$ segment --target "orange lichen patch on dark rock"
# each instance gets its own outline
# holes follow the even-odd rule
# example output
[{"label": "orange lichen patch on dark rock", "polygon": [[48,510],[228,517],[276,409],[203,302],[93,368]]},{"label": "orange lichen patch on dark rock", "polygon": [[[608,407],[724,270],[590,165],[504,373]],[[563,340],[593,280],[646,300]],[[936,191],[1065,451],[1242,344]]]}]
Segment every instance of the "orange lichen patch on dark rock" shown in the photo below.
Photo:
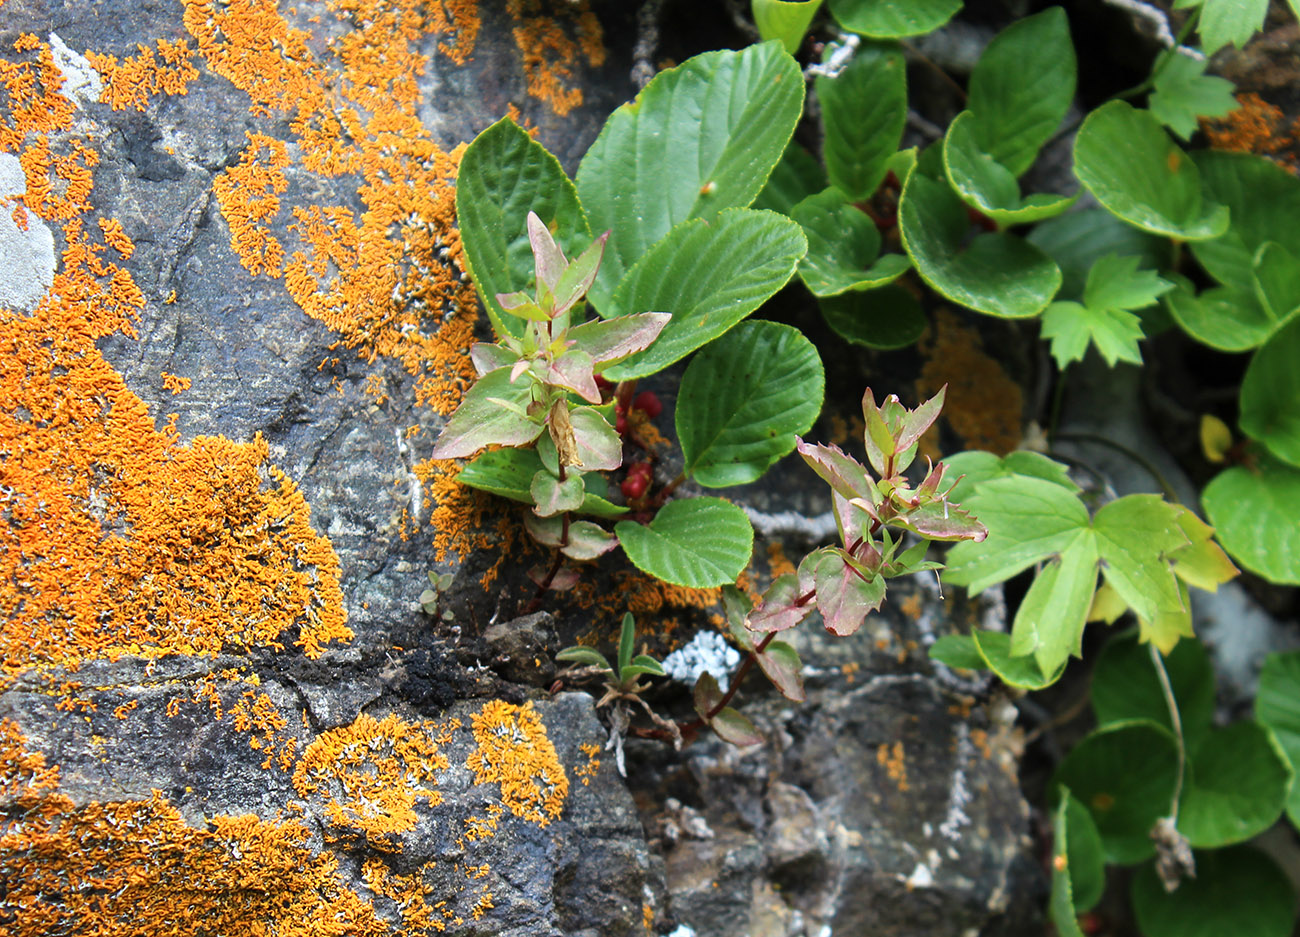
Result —
[{"label": "orange lichen patch on dark rock", "polygon": [[435,890],[425,882],[420,874],[405,875],[392,872],[382,860],[372,858],[366,860],[362,867],[362,878],[367,888],[393,902],[402,921],[392,937],[422,937],[430,933],[445,931],[448,922],[456,917],[445,901],[432,903],[428,900]]},{"label": "orange lichen patch on dark rock", "polygon": [[99,74],[103,82],[101,100],[116,110],[132,108],[142,111],[147,108],[151,95],[186,95],[188,83],[198,77],[199,73],[189,62],[193,54],[184,38],[174,41],[160,39],[157,43],[157,52],[143,45],[137,45],[137,53],[119,62],[115,55],[87,52],[86,58]]},{"label": "orange lichen patch on dark rock", "polygon": [[[1021,441],[1023,402],[1021,388],[1006,372],[1000,363],[985,353],[979,333],[948,310],[940,310],[918,344],[925,359],[915,392],[920,399],[927,399],[947,385],[943,418],[968,449],[981,449],[1004,455],[1016,449]],[[923,447],[923,454],[937,456],[937,451],[926,452]]]},{"label": "orange lichen patch on dark rock", "polygon": [[231,230],[231,246],[246,269],[253,275],[263,272],[276,278],[283,272],[284,250],[278,239],[269,232],[269,224],[279,213],[281,205],[279,196],[288,188],[288,182],[283,170],[289,163],[286,146],[283,142],[261,134],[248,133],[249,145],[236,165],[230,167],[213,181],[213,191]]},{"label": "orange lichen patch on dark rock", "polygon": [[1297,144],[1298,132],[1297,121],[1289,121],[1282,109],[1253,92],[1236,94],[1239,107],[1223,118],[1214,120],[1202,120],[1202,126],[1213,149],[1255,153],[1275,158],[1293,172],[1297,172],[1297,160],[1295,154],[1286,152]]},{"label": "orange lichen patch on dark rock", "polygon": [[[487,703],[480,712],[472,717],[472,730],[477,746],[467,758],[467,766],[474,774],[476,784],[499,784],[501,804],[517,817],[545,826],[560,815],[569,789],[569,780],[539,715],[528,702],[521,707],[498,699]],[[498,814],[492,814],[493,828]]]},{"label": "orange lichen patch on dark rock", "polygon": [[56,65],[52,49],[32,34],[22,34],[12,45],[15,52],[37,51],[36,58],[16,61],[0,60],[0,85],[3,89],[3,105],[0,109],[0,151],[17,152],[29,133],[43,133],[71,127],[73,103],[58,92],[64,81],[62,73]]},{"label": "orange lichen patch on dark rock", "polygon": [[390,851],[401,850],[400,834],[414,828],[418,818],[414,808],[419,799],[434,807],[442,801],[433,774],[449,765],[428,725],[411,725],[392,713],[380,721],[363,713],[350,725],[323,733],[307,746],[293,771],[293,785],[301,797],[321,805],[330,823],[344,832],[363,834],[372,847]]},{"label": "orange lichen patch on dark rock", "polygon": [[880,744],[877,748],[877,762],[884,767],[889,778],[895,782],[900,793],[906,793],[910,786],[907,776],[904,747],[902,741],[895,741],[892,746],[885,743]]},{"label": "orange lichen patch on dark rock", "polygon": [[600,747],[597,743],[583,743],[578,747],[587,757],[586,763],[576,767],[574,771],[575,776],[579,778],[584,786],[589,786],[592,778],[596,775],[600,767],[601,761],[599,757]]},{"label": "orange lichen patch on dark rock", "polygon": [[572,0],[566,3],[549,3],[542,0],[507,0],[507,10],[519,23],[512,32],[521,54],[528,93],[548,104],[557,115],[563,116],[583,102],[582,90],[573,84],[574,69],[580,55],[590,67],[601,67],[605,59],[602,29],[587,0]]},{"label": "orange lichen patch on dark rock", "polygon": [[148,801],[94,802],[79,806],[58,791],[58,771],[38,752],[30,751],[20,729],[8,719],[0,721],[0,878],[5,884],[6,934],[16,937],[42,937],[69,932],[86,937],[188,933],[273,934],[283,937],[379,937],[389,932],[370,904],[341,883],[337,859],[330,853],[315,854],[306,846],[311,833],[298,822],[273,823],[251,815],[211,817],[206,830],[190,827],[158,791]]},{"label": "orange lichen patch on dark rock", "polygon": [[162,385],[164,389],[169,391],[174,395],[181,393],[189,389],[192,383],[192,379],[187,377],[180,376],[164,371],[161,373]]}]

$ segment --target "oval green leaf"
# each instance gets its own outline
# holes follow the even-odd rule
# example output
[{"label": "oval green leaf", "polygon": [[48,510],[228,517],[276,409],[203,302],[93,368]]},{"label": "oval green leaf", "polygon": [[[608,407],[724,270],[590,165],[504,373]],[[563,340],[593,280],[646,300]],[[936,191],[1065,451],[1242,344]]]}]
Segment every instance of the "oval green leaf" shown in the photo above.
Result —
[{"label": "oval green leaf", "polygon": [[704,487],[721,487],[748,483],[760,477],[772,463],[794,450],[796,435],[808,432],[821,410],[825,382],[823,368],[815,347],[796,328],[772,322],[752,321],[742,323],[700,351],[687,367],[681,382],[674,419],[684,459],[684,472]]},{"label": "oval green leaf", "polygon": [[1059,855],[1063,847],[1067,855],[1067,867],[1074,909],[1080,912],[1089,910],[1101,899],[1105,885],[1105,858],[1100,834],[1088,809],[1067,791],[1063,791],[1061,805],[1058,809],[1058,816],[1064,811],[1065,833],[1064,843],[1058,841],[1056,850]]},{"label": "oval green leaf", "polygon": [[1216,476],[1202,492],[1202,502],[1207,519],[1216,530],[1217,538],[1226,551],[1245,568],[1276,583],[1300,585],[1300,526],[1295,521],[1300,515],[1300,471],[1263,455],[1254,469],[1240,466],[1230,468]]},{"label": "oval green leaf", "polygon": [[822,4],[822,0],[753,0],[752,12],[762,40],[778,39],[792,56],[798,49],[813,18]]},{"label": "oval green leaf", "polygon": [[615,531],[627,555],[640,570],[667,582],[691,588],[712,588],[735,582],[750,560],[753,541],[753,529],[743,510],[727,501],[712,496],[671,501],[661,508],[649,526],[627,521],[618,522]]},{"label": "oval green leaf", "polygon": [[830,9],[842,28],[852,32],[878,39],[902,38],[923,35],[941,27],[962,8],[962,0],[831,0]]},{"label": "oval green leaf", "polygon": [[626,274],[608,306],[610,316],[646,311],[670,312],[673,316],[651,347],[604,371],[604,376],[614,382],[645,376],[659,371],[732,328],[789,281],[808,246],[801,227],[791,219],[773,212],[733,208],[710,221],[699,219],[677,226]]},{"label": "oval green leaf", "polygon": [[[1256,718],[1271,729],[1294,771],[1300,763],[1300,652],[1272,653],[1266,658],[1260,675],[1254,709]],[[1286,812],[1293,826],[1300,827],[1300,784],[1293,784],[1288,796]]]},{"label": "oval green leaf", "polygon": [[1116,99],[1092,112],[1083,123],[1074,144],[1075,175],[1109,212],[1144,230],[1189,241],[1203,240],[1221,235],[1228,229],[1228,207],[1203,198],[1198,166],[1176,145],[1153,115]]},{"label": "oval green leaf", "polygon": [[1248,720],[1212,730],[1199,743],[1193,751],[1180,802],[1177,828],[1195,848],[1214,848],[1244,842],[1272,826],[1283,812],[1292,779],[1292,768],[1269,729],[1259,723]]},{"label": "oval green leaf", "polygon": [[1229,934],[1233,937],[1288,937],[1292,932],[1295,895],[1287,875],[1264,853],[1245,845],[1229,849],[1195,853],[1196,877],[1184,880],[1174,892],[1167,892],[1151,864],[1138,870],[1132,881],[1131,896],[1139,930],[1146,937],[1219,937]]},{"label": "oval green leaf", "polygon": [[1195,155],[1205,197],[1228,207],[1230,211],[1230,225],[1224,236],[1208,241],[1198,241],[1192,245],[1193,254],[1208,273],[1221,283],[1245,291],[1252,290],[1251,271],[1253,257],[1266,242],[1275,242],[1295,256],[1300,256],[1300,226],[1294,222],[1300,215],[1300,179],[1265,157],[1246,153],[1203,151]]},{"label": "oval green leaf", "polygon": [[[1163,689],[1151,658],[1149,646],[1140,642],[1136,631],[1129,631],[1111,638],[1099,657],[1093,674],[1091,700],[1093,710],[1099,725],[1144,718],[1172,730],[1172,725]],[[1179,642],[1163,661],[1178,707],[1182,729],[1188,745],[1192,748],[1209,731],[1215,707],[1215,685],[1213,669],[1204,646],[1197,639]]]},{"label": "oval green leaf", "polygon": [[469,270],[497,334],[523,335],[524,322],[503,312],[495,296],[530,288],[534,279],[534,259],[526,228],[528,211],[535,212],[570,258],[586,248],[593,238],[573,185],[554,156],[509,118],[503,118],[479,134],[462,155],[456,183],[456,212]]},{"label": "oval green leaf", "polygon": [[924,280],[948,299],[981,312],[1009,318],[1022,318],[1037,315],[1047,306],[1061,284],[1061,272],[1054,262],[1037,248],[1020,238],[1006,233],[981,234],[966,244],[971,225],[966,207],[944,178],[936,178],[924,171],[924,161],[911,173],[901,196],[899,220],[903,244]]},{"label": "oval green leaf", "polygon": [[1157,819],[1169,813],[1177,775],[1177,752],[1173,736],[1161,726],[1143,719],[1103,726],[1088,735],[1070,751],[1057,770],[1052,783],[1069,789],[1090,812],[1100,835],[1108,861],[1125,864],[1138,862],[1155,854],[1149,834]]},{"label": "oval green leaf", "polygon": [[1246,434],[1266,445],[1274,456],[1293,466],[1300,466],[1300,366],[1300,316],[1294,316],[1270,335],[1253,357],[1241,382],[1239,425]]},{"label": "oval green leaf", "polygon": [[[525,503],[532,503],[530,488],[532,478],[543,465],[543,461],[536,448],[506,448],[482,453],[463,467],[457,477],[458,483],[512,500]],[[602,475],[586,472],[582,477],[585,493],[578,513],[607,518],[619,517],[627,513],[627,508],[615,504],[604,498],[607,491]],[[543,436],[542,446],[550,440]]]},{"label": "oval green leaf", "polygon": [[[894,349],[910,346],[918,340],[924,331],[928,321],[918,300],[906,289],[895,284],[863,292],[853,291],[837,296],[820,299],[819,304],[823,317],[832,330],[850,343],[876,349]],[[902,257],[892,254],[885,257]]]},{"label": "oval green leaf", "polygon": [[[595,231],[613,230],[591,297],[602,311],[625,273],[676,225],[689,219],[711,219],[724,209],[746,207],[757,197],[786,147],[803,109],[804,81],[798,65],[776,40],[738,51],[718,51],[695,56],[678,67],[659,73],[634,101],[615,110],[584,157],[577,172],[577,189]],[[647,307],[631,311],[658,311]]]},{"label": "oval green leaf", "polygon": [[1051,890],[1049,902],[1049,915],[1059,937],[1086,937],[1078,924],[1074,893],[1074,858],[1069,851],[1073,841],[1070,835],[1068,819],[1072,812],[1074,816],[1087,816],[1086,811],[1070,796],[1068,791],[1062,791],[1062,799],[1053,816],[1053,835],[1051,867]]},{"label": "oval green leaf", "polygon": [[800,277],[811,292],[818,297],[834,296],[850,290],[865,290],[885,285],[898,277],[911,266],[905,255],[891,254],[878,257],[881,240],[875,224],[865,213],[848,202],[844,194],[833,187],[803,200],[791,210],[790,216],[801,225],[808,240],[808,252],[800,262],[798,270]]},{"label": "oval green leaf", "polygon": [[776,211],[788,215],[795,204],[827,187],[828,182],[826,174],[817,159],[793,139],[787,147],[764,187],[752,204],[752,208]]},{"label": "oval green leaf", "polygon": [[1245,351],[1259,346],[1276,326],[1275,322],[1262,307],[1253,293],[1230,287],[1214,287],[1196,295],[1180,284],[1162,298],[1162,302],[1176,323],[1190,336],[1200,342],[1221,351],[1232,352]]},{"label": "oval green leaf", "polygon": [[[815,83],[824,129],[823,156],[831,183],[854,201],[866,199],[874,193],[886,174],[888,160],[899,149],[907,114],[906,62],[898,44],[863,42],[850,62],[834,77],[819,76]],[[829,59],[836,47],[828,44],[825,57]]]}]

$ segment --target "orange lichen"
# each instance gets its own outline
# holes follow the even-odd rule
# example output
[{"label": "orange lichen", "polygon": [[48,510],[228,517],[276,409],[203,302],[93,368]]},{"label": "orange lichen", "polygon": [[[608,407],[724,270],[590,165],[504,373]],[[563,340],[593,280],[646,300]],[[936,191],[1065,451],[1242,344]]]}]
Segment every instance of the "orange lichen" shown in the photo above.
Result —
[{"label": "orange lichen", "polygon": [[568,793],[569,781],[540,717],[529,703],[519,707],[498,699],[487,703],[479,714],[472,717],[472,730],[477,746],[465,763],[473,771],[478,784],[494,783],[500,786],[500,802],[516,816],[544,826],[560,815]]},{"label": "orange lichen", "polygon": [[394,873],[380,859],[372,858],[366,860],[362,868],[362,879],[368,889],[394,902],[402,922],[392,937],[421,937],[431,932],[445,932],[446,921],[452,914],[445,909],[445,901],[432,906],[427,899],[434,891],[425,883],[419,874],[405,875]]},{"label": "orange lichen", "polygon": [[178,394],[189,389],[192,383],[192,379],[176,375],[163,371],[161,374],[163,388],[170,391],[173,395]]},{"label": "orange lichen", "polygon": [[58,769],[47,765],[42,753],[29,751],[20,729],[10,720],[0,720],[0,881],[5,882],[6,933],[15,937],[39,937],[62,932],[94,937],[128,934],[187,934],[192,933],[269,934],[290,937],[379,937],[389,931],[369,903],[347,888],[339,878],[337,858],[330,854],[314,854],[306,847],[311,833],[298,822],[270,823],[251,815],[210,817],[207,830],[192,828],[158,791],[147,801],[76,804],[58,792]]},{"label": "orange lichen", "polygon": [[263,134],[248,133],[249,148],[245,150],[239,162],[213,181],[213,191],[231,230],[231,246],[250,273],[256,275],[261,272],[278,277],[282,272],[284,250],[278,239],[269,233],[267,226],[280,212],[280,195],[288,188],[288,182],[283,170],[289,163],[286,144]]},{"label": "orange lichen", "polygon": [[193,54],[184,38],[175,42],[160,38],[157,44],[157,57],[153,49],[137,44],[138,53],[119,63],[116,56],[91,52],[86,53],[86,58],[99,74],[104,83],[100,100],[110,105],[114,111],[133,107],[141,111],[145,110],[152,95],[185,95],[189,82],[197,78],[199,73],[189,62]]},{"label": "orange lichen", "polygon": [[950,311],[940,310],[918,345],[926,359],[915,387],[918,397],[926,400],[948,384],[943,418],[969,449],[981,449],[1004,455],[1017,448],[1020,442],[1023,405],[1021,389],[997,361],[984,353],[978,331],[965,325]]},{"label": "orange lichen", "polygon": [[342,830],[363,834],[371,846],[386,850],[401,850],[400,834],[414,828],[418,818],[414,808],[419,799],[433,807],[442,801],[433,774],[449,764],[426,727],[409,724],[392,713],[381,721],[363,713],[351,725],[322,733],[304,751],[293,772],[293,785],[301,797],[320,803],[331,823]]},{"label": "orange lichen", "polygon": [[877,760],[879,764],[885,767],[888,777],[895,782],[900,793],[906,793],[910,787],[907,776],[903,743],[897,740],[892,747],[885,743],[879,745],[877,751]]},{"label": "orange lichen", "polygon": [[[550,105],[556,114],[563,116],[584,101],[581,89],[571,84],[579,54],[592,67],[601,67],[605,59],[602,29],[587,0],[577,0],[564,4],[548,4],[540,0],[507,0],[507,11],[520,23],[512,32],[521,54],[528,93]],[[571,36],[564,26],[565,19],[570,24]]]},{"label": "orange lichen", "polygon": [[1240,106],[1222,119],[1202,120],[1202,126],[1213,149],[1248,152],[1277,158],[1293,172],[1297,171],[1296,156],[1286,152],[1295,145],[1300,134],[1300,121],[1288,122],[1283,111],[1254,92],[1248,92],[1235,95]]},{"label": "orange lichen", "polygon": [[594,743],[583,743],[578,747],[587,757],[587,762],[575,768],[574,773],[581,781],[584,786],[589,786],[592,777],[596,775],[601,763],[599,758],[600,746]]}]

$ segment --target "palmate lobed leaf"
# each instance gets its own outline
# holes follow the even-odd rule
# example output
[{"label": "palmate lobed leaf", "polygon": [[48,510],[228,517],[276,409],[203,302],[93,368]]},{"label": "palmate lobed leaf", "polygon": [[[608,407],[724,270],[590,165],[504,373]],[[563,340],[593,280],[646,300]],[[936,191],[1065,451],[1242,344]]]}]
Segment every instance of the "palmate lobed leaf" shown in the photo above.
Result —
[{"label": "palmate lobed leaf", "polygon": [[1182,9],[1201,6],[1201,14],[1197,27],[1206,53],[1211,55],[1229,43],[1242,48],[1253,34],[1262,28],[1268,8],[1268,0],[1175,0],[1174,9]]},{"label": "palmate lobed leaf", "polygon": [[1233,95],[1234,86],[1232,82],[1220,77],[1204,75],[1209,61],[1195,59],[1180,53],[1171,56],[1154,76],[1154,87],[1148,101],[1148,109],[1163,124],[1186,142],[1197,131],[1199,117],[1223,118],[1240,106]]}]

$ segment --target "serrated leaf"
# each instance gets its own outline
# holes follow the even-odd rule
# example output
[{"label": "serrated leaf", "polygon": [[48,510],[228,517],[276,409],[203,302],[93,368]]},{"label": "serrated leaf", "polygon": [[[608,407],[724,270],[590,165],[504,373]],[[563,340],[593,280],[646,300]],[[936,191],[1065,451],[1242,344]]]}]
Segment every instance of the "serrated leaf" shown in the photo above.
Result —
[{"label": "serrated leaf", "polygon": [[[839,336],[852,344],[886,350],[906,347],[915,343],[925,331],[928,320],[918,300],[904,287],[891,284],[875,289],[846,292],[836,296],[820,299],[818,304],[825,322]],[[911,264],[904,255],[889,254],[874,266],[878,267],[885,259],[898,257],[904,267]]]},{"label": "serrated leaf", "polygon": [[1232,82],[1220,77],[1204,75],[1209,61],[1196,59],[1175,52],[1165,59],[1154,75],[1154,89],[1148,100],[1148,108],[1154,117],[1185,141],[1198,130],[1198,119],[1202,117],[1224,118],[1239,106],[1233,94],[1234,86]]},{"label": "serrated leaf", "polygon": [[890,526],[915,533],[929,541],[939,541],[984,540],[987,531],[979,521],[957,505],[946,502],[929,502],[891,521]]},{"label": "serrated leaf", "polygon": [[593,238],[574,187],[555,158],[509,118],[503,118],[478,135],[461,157],[456,186],[456,210],[468,267],[497,333],[522,335],[523,323],[503,313],[496,295],[518,290],[533,282],[535,263],[527,232],[527,214],[534,211],[545,226],[554,226],[553,236],[563,248],[585,247]]},{"label": "serrated leaf", "polygon": [[[998,34],[984,51],[970,78],[968,107],[975,117],[974,135],[981,149],[1018,178],[1033,164],[1039,150],[1056,131],[1073,100],[1076,81],[1076,61],[1064,8],[1053,7],[1015,22]],[[1024,80],[1026,75],[1034,75],[1033,82]]]},{"label": "serrated leaf", "polygon": [[983,483],[992,479],[1020,475],[1039,478],[1061,486],[1073,493],[1080,492],[1079,488],[1068,476],[1068,467],[1037,452],[1017,450],[1001,458],[990,452],[974,450],[955,454],[944,459],[948,478],[961,478],[948,493],[949,500],[960,505]]},{"label": "serrated leaf", "polygon": [[676,409],[675,423],[684,459],[683,471],[704,487],[720,487],[748,483],[760,477],[771,464],[794,449],[797,434],[807,432],[820,413],[824,389],[824,372],[815,347],[797,329],[769,321],[745,321],[698,352],[682,376]]},{"label": "serrated leaf", "polygon": [[793,646],[783,641],[772,641],[762,653],[757,655],[757,660],[760,667],[781,694],[794,702],[803,702],[806,698],[803,685],[802,666],[799,656]]},{"label": "serrated leaf", "polygon": [[808,252],[799,263],[799,276],[812,293],[819,297],[838,295],[850,290],[866,290],[885,285],[898,277],[910,267],[910,262],[904,254],[879,255],[880,236],[875,224],[864,212],[849,203],[841,190],[830,188],[800,202],[789,213],[801,226],[808,241]]},{"label": "serrated leaf", "polygon": [[472,385],[442,431],[430,455],[434,459],[466,458],[488,445],[519,446],[529,443],[542,432],[542,424],[533,421],[523,413],[531,400],[531,384],[526,379],[511,383],[509,368],[500,368],[485,375]]},{"label": "serrated leaf", "polygon": [[1176,891],[1169,893],[1163,885],[1151,864],[1138,869],[1132,880],[1131,899],[1139,930],[1146,937],[1214,937],[1229,933],[1237,937],[1289,937],[1293,928],[1294,890],[1286,874],[1266,854],[1245,845],[1233,848],[1195,853],[1196,877],[1182,882]]},{"label": "serrated leaf", "polygon": [[[830,182],[855,202],[872,196],[885,176],[887,160],[898,150],[907,117],[906,65],[901,48],[895,43],[877,43],[868,41],[860,44],[849,63],[834,77],[819,76],[815,82],[824,131],[823,156]],[[835,54],[836,46],[828,43],[823,60]]]},{"label": "serrated leaf", "polygon": [[[1150,648],[1139,641],[1136,633],[1130,630],[1109,640],[1097,659],[1092,678],[1091,706],[1099,725],[1145,718],[1172,730],[1172,723],[1161,683],[1150,656]],[[1203,644],[1198,641],[1182,641],[1162,659],[1177,703],[1183,734],[1189,748],[1194,748],[1211,727],[1215,706],[1215,681],[1213,669]]]},{"label": "serrated leaf", "polygon": [[1096,538],[1086,531],[1081,531],[1055,560],[1042,568],[1022,600],[1013,622],[1011,653],[1018,656],[1032,654],[1043,673],[1058,671],[1071,656],[1082,656],[1082,636],[1098,576],[1098,555]]},{"label": "serrated leaf", "polygon": [[621,520],[614,528],[626,554],[639,569],[667,582],[691,588],[711,588],[734,582],[749,562],[752,550],[753,529],[743,510],[719,498],[702,497],[671,501],[661,508],[649,526]]},{"label": "serrated leaf", "polygon": [[836,492],[848,500],[859,498],[872,498],[874,491],[874,486],[868,476],[866,468],[834,445],[811,444],[799,439],[796,443],[796,449],[810,467]]},{"label": "serrated leaf", "polygon": [[1041,336],[1051,340],[1051,353],[1059,368],[1064,369],[1070,362],[1083,360],[1089,344],[1095,346],[1109,367],[1113,367],[1119,360],[1141,365],[1142,359],[1138,343],[1144,336],[1139,318],[1135,314],[1117,309],[1097,309],[1073,302],[1054,302],[1043,314]]},{"label": "serrated leaf", "polygon": [[1173,736],[1160,725],[1142,719],[1105,725],[1090,733],[1067,754],[1054,776],[1051,786],[1069,789],[1089,811],[1097,827],[1108,861],[1124,864],[1139,862],[1155,853],[1149,834],[1158,819],[1169,812],[1177,778],[1177,753]]},{"label": "serrated leaf", "polygon": [[1159,612],[1183,610],[1185,606],[1169,561],[1170,556],[1190,542],[1179,523],[1179,516],[1186,510],[1153,494],[1134,494],[1110,502],[1097,511],[1092,524],[1107,581],[1141,618],[1152,620]]},{"label": "serrated leaf", "polygon": [[728,706],[719,711],[713,719],[709,721],[709,725],[722,740],[737,746],[746,746],[763,743],[764,739],[748,718],[732,707]]},{"label": "serrated leaf", "polygon": [[989,314],[1011,318],[1032,317],[1043,310],[1061,285],[1061,273],[1052,260],[1025,240],[1005,232],[981,234],[966,243],[972,225],[963,202],[952,190],[947,181],[928,172],[924,156],[903,188],[899,210],[899,224],[904,246],[923,279],[937,291],[952,301]]},{"label": "serrated leaf", "polygon": [[1214,529],[1199,519],[1191,510],[1186,510],[1179,516],[1179,524],[1189,541],[1188,545],[1169,554],[1175,575],[1186,584],[1211,592],[1216,592],[1219,585],[1227,582],[1240,573],[1213,539]]},{"label": "serrated leaf", "polygon": [[778,39],[792,56],[797,51],[812,20],[822,4],[822,0],[752,0],[752,14],[762,40]]},{"label": "serrated leaf", "polygon": [[596,364],[595,373],[600,373],[628,356],[649,346],[656,338],[671,318],[669,313],[646,312],[605,320],[593,320],[569,329],[566,339],[591,357]]},{"label": "serrated leaf", "polygon": [[[621,278],[676,225],[691,219],[711,220],[725,209],[747,207],[761,191],[788,142],[802,111],[804,84],[799,66],[774,40],[736,52],[722,51],[699,54],[677,67],[659,73],[632,103],[622,106],[611,115],[579,166],[576,187],[595,231],[613,230],[591,297],[603,314]],[[624,311],[683,311],[667,305],[650,304]]]},{"label": "serrated leaf", "polygon": [[764,187],[752,204],[751,208],[776,211],[788,215],[795,204],[807,197],[825,189],[828,184],[827,176],[819,161],[793,139],[787,146]]},{"label": "serrated leaf", "polygon": [[1300,471],[1264,455],[1253,469],[1240,466],[1230,468],[1216,476],[1202,492],[1202,502],[1207,518],[1216,530],[1219,541],[1231,556],[1245,568],[1278,584],[1300,584],[1300,527],[1294,520],[1300,516]]},{"label": "serrated leaf", "polygon": [[775,632],[794,627],[811,613],[814,607],[812,602],[797,604],[802,592],[798,576],[794,574],[785,574],[776,578],[762,596],[758,604],[746,613],[744,623],[747,629],[759,632]]},{"label": "serrated leaf", "polygon": [[962,8],[962,0],[831,0],[830,8],[835,18],[844,29],[866,36],[882,39],[901,38],[926,34],[941,27]]},{"label": "serrated leaf", "polygon": [[1274,331],[1253,356],[1241,382],[1239,426],[1249,436],[1265,444],[1275,457],[1293,466],[1300,466],[1300,367],[1300,316],[1294,316]]},{"label": "serrated leaf", "polygon": [[1276,325],[1275,321],[1260,304],[1253,293],[1232,287],[1215,287],[1195,295],[1186,285],[1180,284],[1163,298],[1164,306],[1181,329],[1196,340],[1220,351],[1237,352],[1249,350],[1260,345]]},{"label": "serrated leaf", "polygon": [[1108,254],[1139,257],[1140,266],[1158,269],[1166,267],[1170,259],[1169,242],[1125,223],[1101,208],[1091,208],[1050,219],[1034,227],[1027,236],[1028,240],[1053,258],[1062,271],[1063,279],[1059,297],[1064,300],[1082,300],[1086,278],[1098,259]]},{"label": "serrated leaf", "polygon": [[[1300,764],[1300,652],[1272,653],[1265,660],[1260,674],[1254,708],[1256,720],[1270,728],[1294,771]],[[1289,792],[1286,807],[1288,818],[1293,826],[1300,827],[1300,784],[1293,784]]]},{"label": "serrated leaf", "polygon": [[947,179],[964,202],[990,219],[1000,228],[1037,222],[1060,215],[1074,204],[1078,197],[1052,194],[1034,194],[1022,199],[1019,184],[1012,172],[981,149],[976,139],[976,119],[972,111],[964,111],[950,124],[943,142],[944,166]]},{"label": "serrated leaf", "polygon": [[1247,720],[1210,730],[1193,751],[1179,806],[1178,829],[1196,848],[1216,848],[1245,841],[1271,827],[1282,813],[1293,776],[1292,768],[1269,730],[1258,723]]},{"label": "serrated leaf", "polygon": [[1262,29],[1268,8],[1268,0],[1176,0],[1173,8],[1178,9],[1201,6],[1200,18],[1196,26],[1207,55],[1212,55],[1224,46],[1231,43],[1241,49],[1256,31]]},{"label": "serrated leaf", "polygon": [[1206,196],[1230,209],[1230,226],[1224,235],[1213,240],[1196,242],[1191,245],[1196,260],[1220,283],[1248,293],[1253,290],[1253,259],[1264,244],[1271,241],[1281,245],[1293,256],[1300,257],[1300,226],[1293,222],[1300,214],[1300,179],[1267,158],[1247,153],[1203,151],[1194,156]]},{"label": "serrated leaf", "polygon": [[1075,175],[1106,209],[1122,219],[1145,230],[1189,241],[1204,240],[1222,235],[1228,228],[1228,208],[1202,197],[1200,174],[1195,163],[1173,142],[1153,116],[1117,99],[1094,110],[1085,120],[1076,137],[1074,152]]},{"label": "serrated leaf", "polygon": [[1084,292],[1084,304],[1095,309],[1139,310],[1155,303],[1159,297],[1171,289],[1174,284],[1161,278],[1154,270],[1139,270],[1140,257],[1109,254],[1098,259],[1090,270]]},{"label": "serrated leaf", "polygon": [[655,373],[714,339],[746,317],[789,281],[808,246],[800,225],[777,213],[733,208],[708,221],[693,220],[677,226],[636,263],[619,284],[605,310],[612,316],[652,309],[673,314],[653,346],[606,370],[608,380],[622,381]]},{"label": "serrated leaf", "polygon": [[817,606],[827,630],[836,635],[845,636],[855,633],[868,613],[877,610],[885,598],[886,584],[882,576],[867,577],[838,551],[827,550],[819,557],[813,570]]}]

